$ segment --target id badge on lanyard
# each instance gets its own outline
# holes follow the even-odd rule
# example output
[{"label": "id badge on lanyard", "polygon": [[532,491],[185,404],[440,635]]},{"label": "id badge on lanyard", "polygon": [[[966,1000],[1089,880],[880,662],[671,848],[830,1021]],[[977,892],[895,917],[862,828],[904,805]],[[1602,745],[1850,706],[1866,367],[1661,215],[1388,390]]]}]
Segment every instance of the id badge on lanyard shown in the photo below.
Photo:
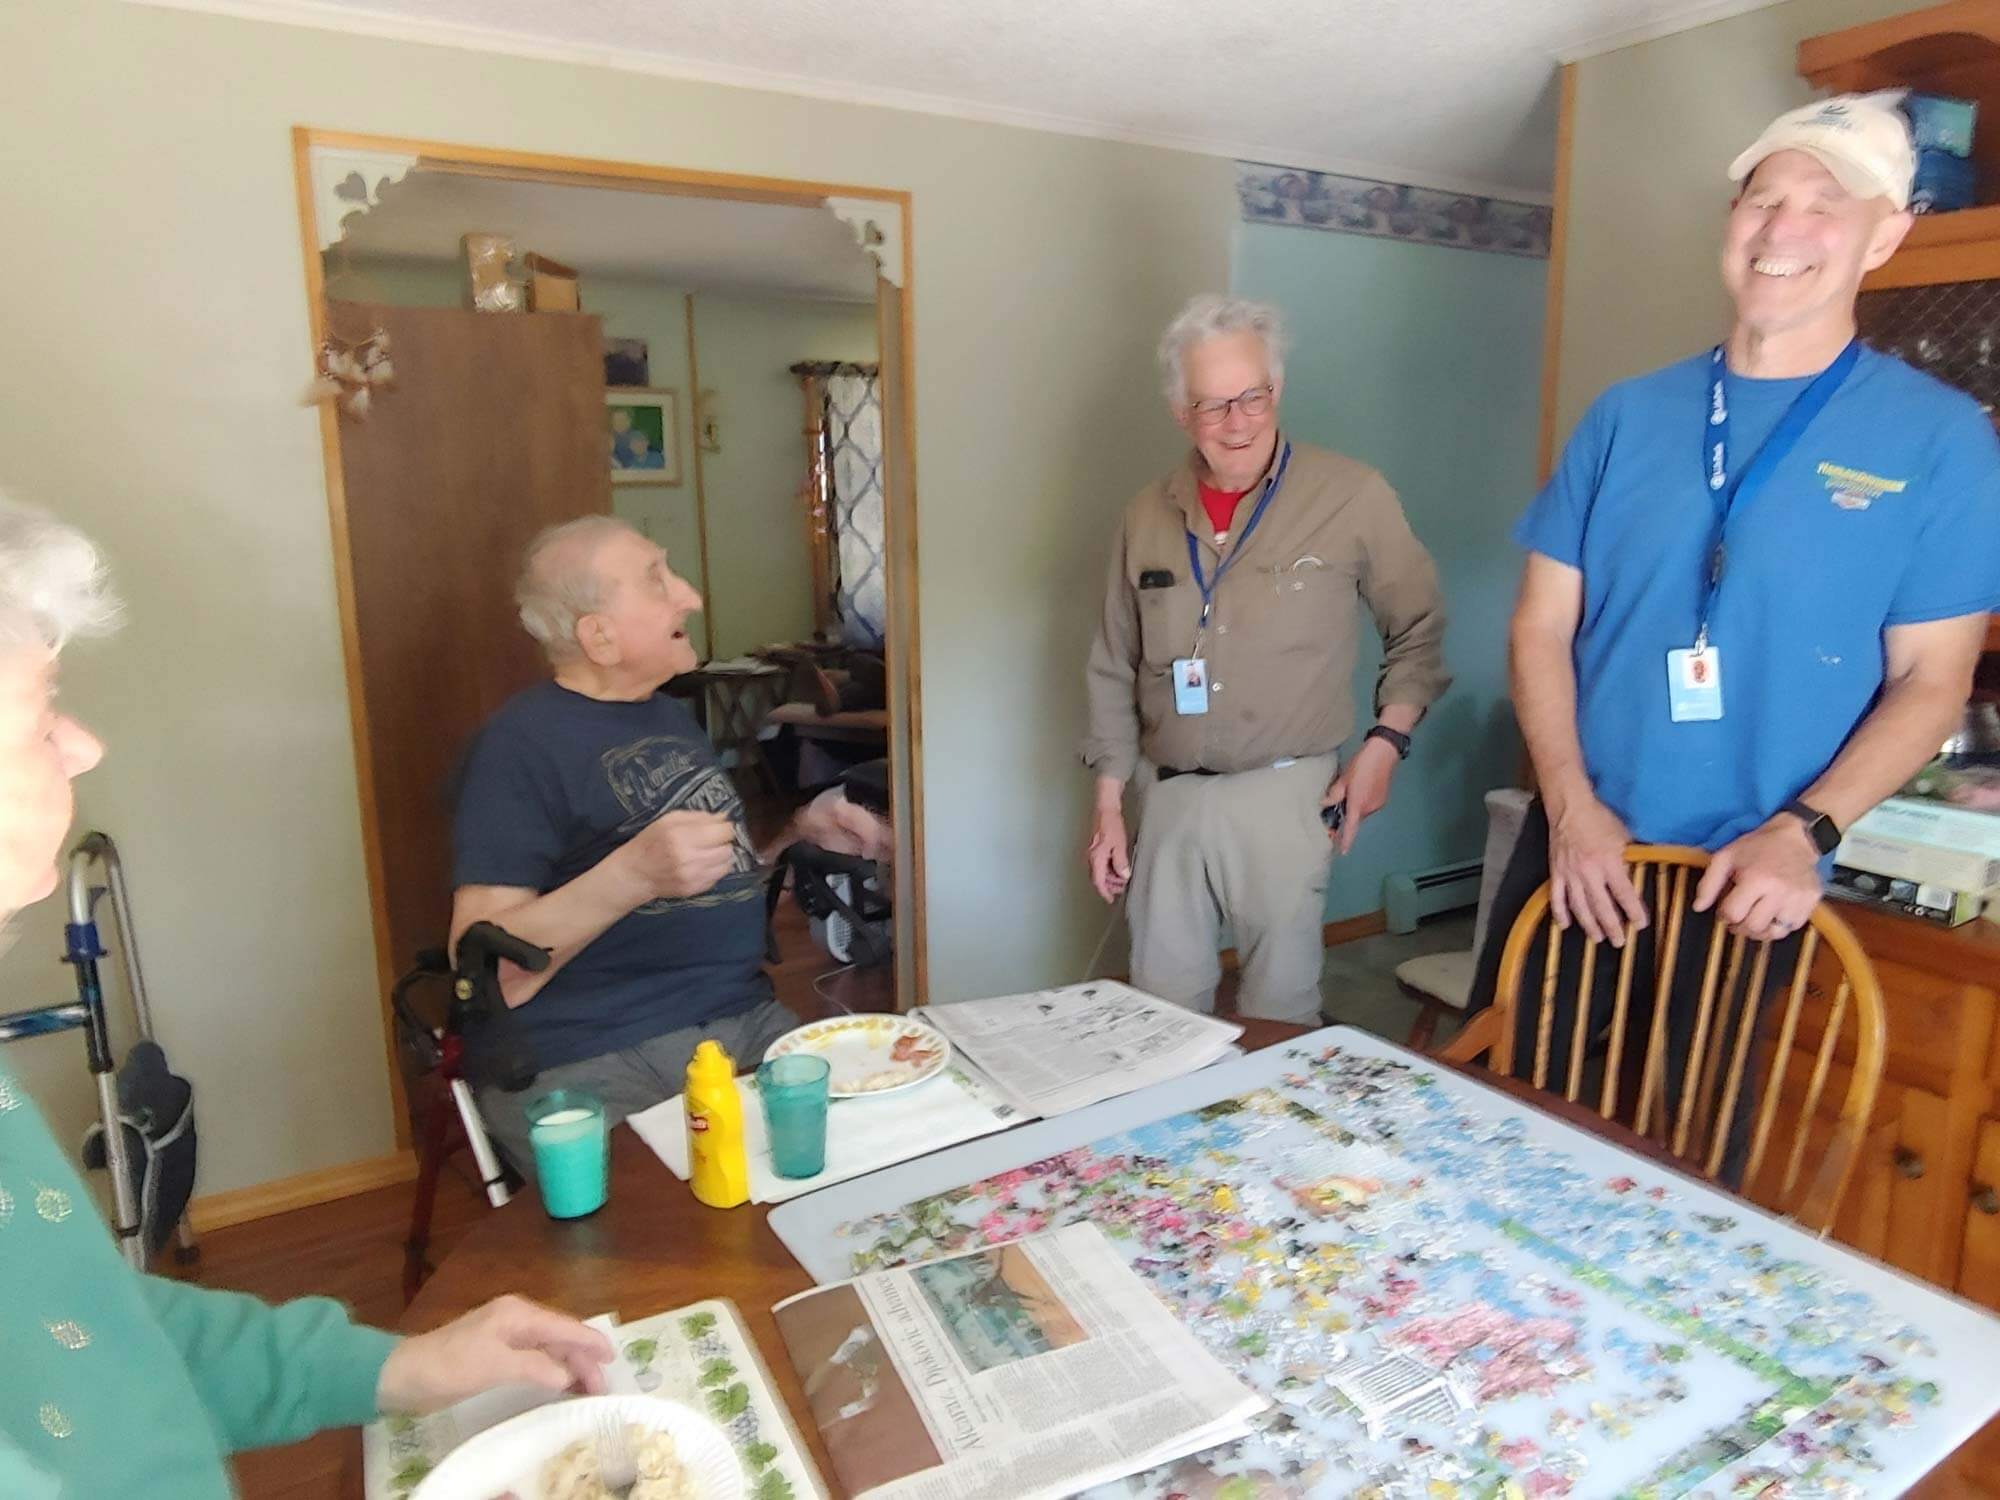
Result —
[{"label": "id badge on lanyard", "polygon": [[1714,721],[1723,717],[1721,649],[1710,640],[1710,624],[1727,564],[1727,527],[1736,507],[1753,499],[1847,377],[1860,356],[1859,340],[1851,340],[1838,357],[1797,396],[1760,448],[1732,483],[1730,467],[1728,370],[1723,345],[1717,345],[1711,355],[1707,405],[1702,426],[1702,464],[1707,488],[1720,504],[1692,648],[1669,650],[1666,660],[1670,716],[1673,722]]},{"label": "id badge on lanyard", "polygon": [[1209,711],[1208,666],[1201,652],[1217,588],[1255,531],[1284,477],[1292,452],[1290,441],[1284,441],[1270,476],[1246,525],[1234,538],[1227,555],[1219,562],[1213,579],[1205,577],[1198,542],[1192,530],[1185,533],[1192,577],[1202,597],[1201,613],[1189,655],[1171,662],[1175,710],[1181,716],[1203,715]]}]

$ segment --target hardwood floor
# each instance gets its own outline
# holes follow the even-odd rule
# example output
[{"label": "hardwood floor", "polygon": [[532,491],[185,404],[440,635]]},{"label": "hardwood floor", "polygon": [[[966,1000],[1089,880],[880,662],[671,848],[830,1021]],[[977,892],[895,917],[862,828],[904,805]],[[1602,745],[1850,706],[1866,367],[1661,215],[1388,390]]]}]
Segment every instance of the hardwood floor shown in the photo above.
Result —
[{"label": "hardwood floor", "polygon": [[[200,1262],[188,1269],[162,1268],[202,1285],[246,1292],[274,1302],[307,1295],[332,1296],[347,1305],[361,1322],[393,1327],[402,1312],[401,1280],[414,1185],[404,1184],[212,1232],[202,1239]],[[893,1005],[893,985],[889,969],[841,971],[812,941],[803,915],[786,899],[773,924],[781,958],[770,969],[779,1001],[803,1017],[822,1015],[834,1004],[854,1011],[887,1010]],[[346,1434],[325,1434],[305,1442],[237,1456],[236,1477],[244,1500],[329,1500],[339,1495],[353,1443]],[[474,1179],[453,1162],[441,1175],[428,1255],[433,1264],[441,1262],[488,1209]]]}]

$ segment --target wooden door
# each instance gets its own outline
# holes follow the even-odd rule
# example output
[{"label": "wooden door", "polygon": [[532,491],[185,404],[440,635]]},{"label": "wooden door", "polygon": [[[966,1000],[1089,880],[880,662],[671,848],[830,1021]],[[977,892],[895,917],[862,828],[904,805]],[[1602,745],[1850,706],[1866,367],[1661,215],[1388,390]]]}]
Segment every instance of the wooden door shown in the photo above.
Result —
[{"label": "wooden door", "polygon": [[364,419],[339,422],[346,537],[352,580],[351,663],[357,664],[364,814],[384,971],[400,972],[418,949],[444,941],[450,907],[449,780],[472,732],[509,696],[546,675],[539,650],[518,624],[512,593],[526,541],[547,524],[610,508],[600,319],[580,314],[484,314],[458,310],[333,304],[330,327],[387,329],[396,376]]}]

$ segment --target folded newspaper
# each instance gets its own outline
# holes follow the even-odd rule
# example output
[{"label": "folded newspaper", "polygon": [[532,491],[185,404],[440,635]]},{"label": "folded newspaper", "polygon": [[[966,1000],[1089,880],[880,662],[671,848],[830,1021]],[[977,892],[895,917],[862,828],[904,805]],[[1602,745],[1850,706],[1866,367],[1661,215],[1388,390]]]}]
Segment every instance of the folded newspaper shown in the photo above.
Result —
[{"label": "folded newspaper", "polygon": [[898,1500],[1022,1500],[1066,1496],[1238,1439],[1269,1403],[1223,1367],[1156,1297],[1093,1225],[1078,1224],[1036,1237],[812,1290],[776,1305],[774,1315],[841,1485],[852,1495]]},{"label": "folded newspaper", "polygon": [[1103,980],[1030,993],[923,1007],[919,1014],[952,1040],[1020,1110],[1034,1116],[1051,1117],[1195,1071],[1239,1050],[1233,1045],[1242,1028],[1161,1000],[1119,982]]}]

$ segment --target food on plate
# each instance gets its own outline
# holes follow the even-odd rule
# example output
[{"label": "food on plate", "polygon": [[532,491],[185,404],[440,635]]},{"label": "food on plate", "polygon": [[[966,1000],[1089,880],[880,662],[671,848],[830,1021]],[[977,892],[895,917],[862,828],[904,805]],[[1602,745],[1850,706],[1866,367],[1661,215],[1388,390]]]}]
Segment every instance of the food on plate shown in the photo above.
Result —
[{"label": "food on plate", "polygon": [[927,1065],[938,1056],[937,1048],[926,1038],[914,1032],[901,1035],[891,1048],[891,1061],[921,1066]]},{"label": "food on plate", "polygon": [[[627,1439],[637,1478],[627,1494],[629,1500],[700,1500],[699,1493],[677,1453],[670,1434],[627,1424]],[[602,1480],[595,1441],[589,1437],[570,1444],[546,1463],[542,1475],[541,1500],[615,1500],[615,1493]],[[511,1494],[494,1500],[514,1500]]]}]

